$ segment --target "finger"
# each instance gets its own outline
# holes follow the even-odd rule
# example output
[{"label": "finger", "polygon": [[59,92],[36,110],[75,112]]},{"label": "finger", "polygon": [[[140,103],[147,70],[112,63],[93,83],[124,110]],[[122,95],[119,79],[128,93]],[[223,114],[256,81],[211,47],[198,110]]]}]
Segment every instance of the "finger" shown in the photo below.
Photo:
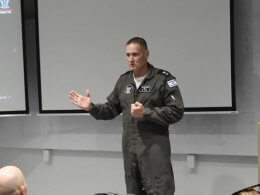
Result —
[{"label": "finger", "polygon": [[72,103],[76,103],[78,99],[77,97],[71,94],[69,94],[70,102]]},{"label": "finger", "polygon": [[141,103],[137,102],[136,104],[135,102],[135,108],[137,109],[141,109],[143,105]]},{"label": "finger", "polygon": [[69,93],[69,97],[79,97],[79,93],[75,92],[76,91],[72,91],[70,92]]},{"label": "finger", "polygon": [[76,95],[78,94],[74,95],[76,94],[69,96],[70,99],[73,103],[78,104],[78,103],[80,99],[81,95]]},{"label": "finger", "polygon": [[138,102],[135,102],[136,107],[137,106],[141,106],[142,104],[141,103],[137,101]]},{"label": "finger", "polygon": [[135,104],[131,104],[131,110],[136,110],[137,106]]},{"label": "finger", "polygon": [[90,97],[90,90],[88,88],[86,91],[86,97]]},{"label": "finger", "polygon": [[69,95],[70,100],[71,99],[78,99],[79,97],[77,94],[71,93]]},{"label": "finger", "polygon": [[70,102],[74,104],[78,104],[78,100],[75,98],[70,98]]},{"label": "finger", "polygon": [[131,113],[133,114],[135,112],[136,108],[137,107],[133,104],[131,104]]}]

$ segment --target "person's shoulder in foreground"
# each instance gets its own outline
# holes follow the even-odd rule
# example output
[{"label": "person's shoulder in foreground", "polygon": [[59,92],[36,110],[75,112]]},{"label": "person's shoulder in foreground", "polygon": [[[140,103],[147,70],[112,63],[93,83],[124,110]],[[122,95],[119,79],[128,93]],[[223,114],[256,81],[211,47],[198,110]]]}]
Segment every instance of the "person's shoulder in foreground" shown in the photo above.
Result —
[{"label": "person's shoulder in foreground", "polygon": [[26,195],[27,193],[27,187],[26,182],[24,176],[22,172],[18,167],[14,166],[6,166],[1,168],[0,169],[0,195]]}]

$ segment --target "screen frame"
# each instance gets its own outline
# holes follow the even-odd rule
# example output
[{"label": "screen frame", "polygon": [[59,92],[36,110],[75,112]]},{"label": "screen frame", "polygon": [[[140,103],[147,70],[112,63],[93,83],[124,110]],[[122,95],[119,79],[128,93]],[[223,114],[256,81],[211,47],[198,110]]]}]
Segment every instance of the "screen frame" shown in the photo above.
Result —
[{"label": "screen frame", "polygon": [[235,54],[234,39],[234,1],[232,0],[229,1],[230,7],[230,36],[231,62],[231,96],[232,106],[228,107],[189,107],[185,107],[185,112],[191,112],[189,113],[198,112],[224,112],[222,111],[230,112],[231,114],[237,111],[236,103],[235,76],[235,59],[234,52]]},{"label": "screen frame", "polygon": [[[185,107],[184,109],[185,113],[192,114],[198,114],[202,113],[205,114],[210,113],[208,114],[220,113],[220,114],[224,113],[228,113],[232,114],[237,113],[236,100],[235,79],[235,67],[234,46],[234,0],[229,0],[230,18],[230,46],[231,74],[231,106],[223,107]],[[82,110],[78,109],[74,109],[66,110],[68,109],[60,110],[44,110],[42,106],[42,100],[41,81],[40,48],[39,26],[38,13],[38,0],[34,0],[35,2],[35,17],[36,31],[37,63],[37,69],[38,89],[39,111],[40,114],[62,114],[87,113],[89,112]],[[185,101],[184,104],[185,106]]]},{"label": "screen frame", "polygon": [[21,28],[22,36],[23,60],[24,77],[24,81],[25,97],[25,109],[23,110],[18,110],[4,111],[0,111],[0,116],[5,115],[14,115],[19,114],[17,115],[24,114],[29,114],[29,107],[28,88],[27,73],[27,69],[26,48],[26,44],[25,27],[25,5],[24,1],[26,0],[18,0],[20,1],[21,15],[21,24],[22,30]]}]

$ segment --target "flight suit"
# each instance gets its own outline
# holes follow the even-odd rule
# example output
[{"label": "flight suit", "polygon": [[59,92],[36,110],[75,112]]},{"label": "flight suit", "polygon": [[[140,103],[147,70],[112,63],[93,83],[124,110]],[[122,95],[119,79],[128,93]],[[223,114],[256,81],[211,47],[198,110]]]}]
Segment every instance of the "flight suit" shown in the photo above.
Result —
[{"label": "flight suit", "polygon": [[[94,104],[90,114],[96,118],[105,120],[112,119],[122,112],[122,122],[123,126],[122,141],[123,156],[124,160],[125,177],[127,193],[138,195],[173,195],[175,190],[174,179],[171,162],[171,153],[168,128],[170,124],[177,122],[183,117],[184,107],[180,91],[177,85],[176,80],[170,73],[164,70],[158,69],[149,64],[149,72],[137,90],[133,76],[133,72],[129,71],[119,77],[113,91],[108,97],[106,103],[102,104]],[[144,118],[140,119],[133,118],[131,114],[131,105],[137,101],[143,104],[145,108]]]}]

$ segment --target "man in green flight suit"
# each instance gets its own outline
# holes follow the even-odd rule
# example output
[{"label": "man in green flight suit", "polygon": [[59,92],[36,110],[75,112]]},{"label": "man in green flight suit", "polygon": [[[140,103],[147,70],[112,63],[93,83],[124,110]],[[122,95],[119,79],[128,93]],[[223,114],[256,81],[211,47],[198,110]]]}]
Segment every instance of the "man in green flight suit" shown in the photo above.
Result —
[{"label": "man in green flight suit", "polygon": [[183,117],[184,107],[182,97],[175,78],[167,71],[156,68],[148,62],[149,52],[146,42],[143,38],[135,37],[126,42],[126,51],[127,61],[131,70],[120,76],[112,92],[107,98],[107,102],[103,104],[93,104],[91,98],[89,90],[85,91],[87,95],[83,96],[74,91],[69,92],[69,96],[72,102],[79,107],[87,111],[97,119],[105,120],[112,119],[122,112],[122,120],[123,128],[122,143],[126,186],[128,194],[143,195],[173,195],[175,191],[174,177],[171,162],[171,152],[168,125],[178,122]]}]

